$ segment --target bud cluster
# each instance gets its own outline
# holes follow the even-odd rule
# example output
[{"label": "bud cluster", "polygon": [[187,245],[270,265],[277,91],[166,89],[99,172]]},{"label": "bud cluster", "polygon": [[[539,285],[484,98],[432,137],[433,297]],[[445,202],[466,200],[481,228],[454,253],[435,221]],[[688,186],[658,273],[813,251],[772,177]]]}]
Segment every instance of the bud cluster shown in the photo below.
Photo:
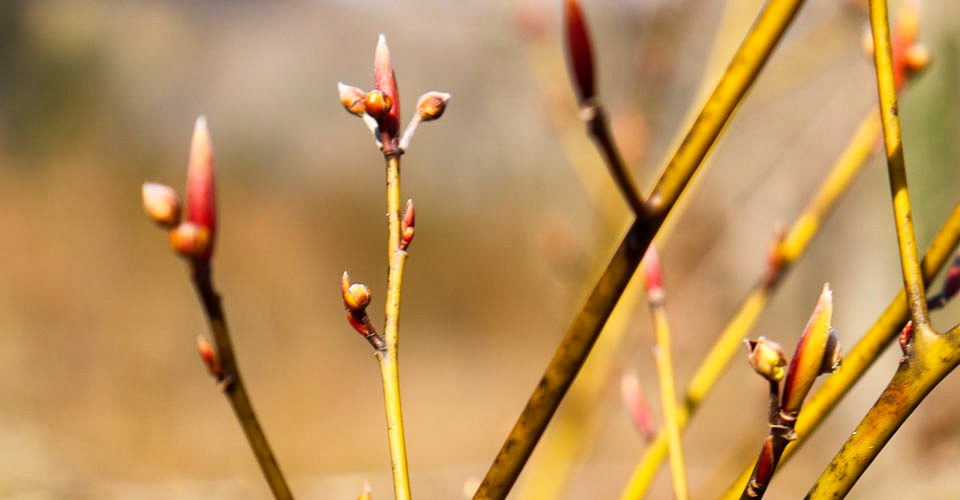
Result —
[{"label": "bud cluster", "polygon": [[209,262],[213,251],[216,223],[212,149],[210,137],[205,118],[201,115],[196,122],[192,139],[187,178],[187,194],[186,221],[181,221],[181,202],[175,190],[167,185],[148,182],[142,185],[142,200],[147,215],[161,227],[168,231],[170,247],[178,254],[194,261]]}]

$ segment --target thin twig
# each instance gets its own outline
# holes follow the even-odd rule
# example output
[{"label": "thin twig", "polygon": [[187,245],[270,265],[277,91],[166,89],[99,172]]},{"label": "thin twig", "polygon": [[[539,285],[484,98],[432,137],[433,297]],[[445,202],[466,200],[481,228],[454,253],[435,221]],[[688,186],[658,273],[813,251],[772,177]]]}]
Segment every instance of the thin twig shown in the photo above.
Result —
[{"label": "thin twig", "polygon": [[[876,112],[871,112],[861,123],[851,141],[834,165],[832,169],[776,249],[780,260],[779,266],[766,276],[758,280],[720,335],[708,354],[697,369],[687,388],[684,404],[678,414],[678,424],[681,430],[685,428],[691,414],[697,410],[700,403],[712,389],[739,349],[743,338],[747,337],[759,318],[783,277],[803,254],[818,231],[824,219],[861,169],[873,146],[879,131],[879,122]],[[645,493],[667,453],[666,434],[661,430],[642,456],[620,496],[622,500],[639,499]]]},{"label": "thin twig", "polygon": [[657,343],[654,352],[656,358],[662,405],[664,427],[667,437],[674,491],[676,500],[685,500],[689,497],[677,416],[677,404],[672,362],[670,339],[670,330],[665,308],[662,302],[651,302],[651,306]]},{"label": "thin twig", "polygon": [[635,221],[571,326],[477,491],[473,499],[504,499],[512,487],[563,397],[585,361],[603,326],[637,267],[646,248],[686,185],[693,176],[748,89],[754,81],[803,1],[799,0],[771,0],[761,14],[682,143],[663,172],[651,196],[647,201],[648,215]]},{"label": "thin twig", "polygon": [[209,262],[193,261],[191,265],[193,283],[200,299],[215,343],[222,372],[220,387],[229,401],[234,411],[275,499],[286,500],[294,498],[273,454],[266,437],[253,409],[238,368],[220,298],[213,286]]},{"label": "thin twig", "polygon": [[411,495],[400,396],[398,358],[399,310],[403,270],[408,252],[400,248],[401,227],[400,222],[400,208],[399,153],[385,151],[387,189],[388,251],[389,265],[384,334],[385,338],[385,347],[383,351],[377,351],[383,385],[388,434],[395,492],[397,500],[409,500]]},{"label": "thin twig", "polygon": [[644,214],[645,208],[641,195],[634,180],[617,147],[609,126],[607,114],[602,105],[597,100],[591,100],[581,105],[580,111],[581,117],[586,123],[587,130],[596,145],[622,194],[630,206],[635,215],[639,217]]}]

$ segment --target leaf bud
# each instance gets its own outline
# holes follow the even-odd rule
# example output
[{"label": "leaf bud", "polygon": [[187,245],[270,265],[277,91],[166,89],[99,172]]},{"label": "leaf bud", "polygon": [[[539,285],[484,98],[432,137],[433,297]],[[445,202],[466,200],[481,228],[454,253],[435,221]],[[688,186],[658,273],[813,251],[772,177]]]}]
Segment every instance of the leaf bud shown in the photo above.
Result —
[{"label": "leaf bud", "polygon": [[149,217],[156,223],[161,226],[169,229],[175,227],[180,220],[180,203],[178,195],[173,188],[162,184],[148,182],[143,184],[142,189],[142,199],[144,207]]},{"label": "leaf bud", "polygon": [[781,380],[785,373],[786,361],[782,350],[779,344],[762,336],[755,340],[743,340],[748,352],[748,361],[751,367],[759,374],[768,380],[776,382]]}]

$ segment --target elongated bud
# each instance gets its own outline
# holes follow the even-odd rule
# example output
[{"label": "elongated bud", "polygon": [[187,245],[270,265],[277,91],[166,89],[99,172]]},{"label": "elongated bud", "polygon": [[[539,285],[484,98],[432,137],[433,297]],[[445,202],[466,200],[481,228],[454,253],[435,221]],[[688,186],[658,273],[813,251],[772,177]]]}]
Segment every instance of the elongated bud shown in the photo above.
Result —
[{"label": "elongated bud", "polygon": [[359,313],[363,312],[369,304],[371,299],[369,289],[366,285],[358,283],[351,284],[347,271],[344,271],[341,281],[341,286],[344,303],[348,311]]},{"label": "elongated bud", "polygon": [[415,216],[415,211],[414,204],[412,199],[408,199],[406,203],[404,215],[401,224],[401,234],[400,249],[405,250],[408,248],[414,236]]},{"label": "elongated bud", "polygon": [[365,112],[372,117],[377,120],[378,124],[382,124],[386,117],[387,117],[392,106],[391,98],[380,90],[375,89],[366,94],[364,101]]},{"label": "elongated bud", "polygon": [[451,96],[447,93],[436,91],[430,91],[423,94],[419,99],[417,105],[419,116],[421,121],[431,121],[440,118],[444,112],[447,104]]},{"label": "elongated bud", "polygon": [[144,207],[149,217],[156,223],[161,226],[169,229],[174,227],[180,220],[180,203],[179,198],[174,189],[168,186],[156,183],[147,182],[142,185],[142,199]]},{"label": "elongated bud", "polygon": [[210,232],[204,227],[191,222],[182,222],[169,232],[169,237],[170,245],[173,250],[180,255],[189,259],[200,260],[204,260],[209,259],[211,242],[210,237]]},{"label": "elongated bud", "polygon": [[770,479],[775,466],[775,459],[773,443],[773,435],[766,438],[756,466],[755,477],[755,483],[750,486],[755,489],[761,488],[765,485],[769,484]]},{"label": "elongated bud", "polygon": [[789,366],[784,386],[783,395],[781,402],[781,411],[789,415],[795,415],[800,409],[804,399],[817,376],[821,373],[831,333],[832,306],[832,292],[828,283],[824,287],[816,306],[805,328]]},{"label": "elongated bud", "polygon": [[365,481],[363,484],[360,495],[358,496],[357,500],[372,500],[372,489],[369,483]]},{"label": "elongated bud", "polygon": [[375,88],[388,96],[393,105],[387,107],[388,113],[382,120],[381,131],[387,133],[391,139],[395,138],[399,131],[400,115],[398,90],[394,72],[391,65],[389,49],[384,35],[381,34],[376,48],[374,66]]},{"label": "elongated bud", "polygon": [[632,418],[633,423],[636,429],[642,436],[648,440],[652,439],[655,433],[655,426],[652,414],[646,402],[640,383],[639,378],[635,372],[628,372],[623,375],[621,379],[621,397],[624,405],[628,410]]},{"label": "elongated bud", "polygon": [[577,0],[564,0],[564,21],[568,60],[568,68],[580,103],[595,97],[595,85],[594,66],[590,36],[586,24],[582,10]]},{"label": "elongated bud", "polygon": [[648,295],[648,299],[651,303],[656,304],[662,303],[665,299],[665,293],[662,284],[661,271],[661,267],[658,253],[653,243],[651,243],[648,248],[641,262],[643,270],[645,283]]},{"label": "elongated bud", "polygon": [[197,343],[198,351],[209,373],[218,380],[222,378],[222,369],[218,355],[207,338],[201,335],[197,337]]},{"label": "elongated bud", "polygon": [[366,93],[359,88],[338,82],[338,90],[342,105],[350,113],[357,116],[363,116],[365,109],[365,99]]},{"label": "elongated bud", "polygon": [[755,371],[766,379],[776,382],[781,380],[785,373],[784,369],[786,362],[783,352],[779,344],[762,336],[755,341],[745,339],[744,343],[747,349],[748,355],[748,362]]},{"label": "elongated bud", "polygon": [[212,255],[216,230],[216,215],[212,145],[205,117],[201,115],[196,121],[192,139],[187,177],[186,200],[186,220],[201,227],[206,229],[207,237],[204,254],[197,257],[207,261]]}]

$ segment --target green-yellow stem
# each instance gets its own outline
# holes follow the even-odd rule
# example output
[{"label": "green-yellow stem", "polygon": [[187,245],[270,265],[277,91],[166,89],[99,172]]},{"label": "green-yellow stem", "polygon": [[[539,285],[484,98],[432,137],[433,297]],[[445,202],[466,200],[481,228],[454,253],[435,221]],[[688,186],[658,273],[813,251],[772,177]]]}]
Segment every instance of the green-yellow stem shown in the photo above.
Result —
[{"label": "green-yellow stem", "polygon": [[388,233],[388,261],[389,265],[384,334],[385,338],[385,350],[377,354],[379,361],[383,385],[388,435],[396,500],[410,500],[410,489],[400,394],[398,364],[399,311],[403,271],[407,252],[399,248],[400,236],[400,208],[399,155],[394,153],[385,155],[386,162]]}]

